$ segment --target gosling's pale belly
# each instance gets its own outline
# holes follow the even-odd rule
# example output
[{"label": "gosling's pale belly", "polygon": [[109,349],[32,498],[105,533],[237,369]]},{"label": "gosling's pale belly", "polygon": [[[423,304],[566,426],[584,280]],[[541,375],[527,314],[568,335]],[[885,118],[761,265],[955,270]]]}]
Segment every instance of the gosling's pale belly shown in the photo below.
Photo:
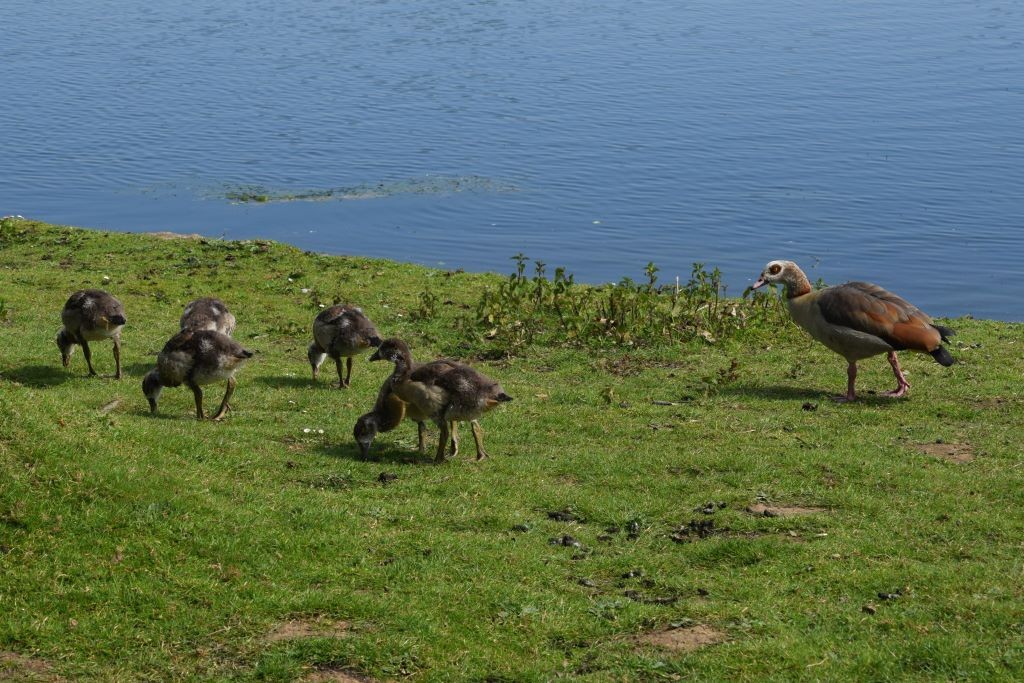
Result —
[{"label": "gosling's pale belly", "polygon": [[101,341],[112,337],[120,332],[123,326],[116,326],[110,328],[98,327],[87,329],[83,326],[79,331],[80,336],[87,341]]}]

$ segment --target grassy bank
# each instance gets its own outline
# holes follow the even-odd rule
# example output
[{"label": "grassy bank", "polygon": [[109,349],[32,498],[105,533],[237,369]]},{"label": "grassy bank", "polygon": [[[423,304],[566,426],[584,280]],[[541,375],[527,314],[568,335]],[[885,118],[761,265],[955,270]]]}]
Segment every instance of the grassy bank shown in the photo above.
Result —
[{"label": "grassy bank", "polygon": [[[274,243],[175,239],[86,231],[17,220],[0,234],[0,340],[0,675],[65,679],[460,680],[669,680],[1018,679],[1024,677],[1024,425],[1022,325],[955,319],[957,365],[943,369],[926,356],[903,355],[913,392],[903,401],[868,395],[853,405],[835,405],[826,398],[845,387],[845,363],[788,323],[766,314],[725,335],[693,334],[660,344],[519,342],[489,354],[487,344],[509,342],[484,321],[472,327],[485,286],[494,291],[505,279],[366,259],[315,255]],[[357,359],[350,390],[311,383],[305,353],[315,312],[337,299],[360,304],[385,335],[406,338],[418,359],[465,351],[516,400],[482,419],[491,459],[478,464],[466,456],[437,468],[415,454],[415,427],[409,423],[376,439],[377,462],[361,462],[350,430],[391,368]],[[195,421],[188,389],[165,389],[157,416],[150,415],[139,385],[189,299],[212,293],[224,298],[240,321],[234,337],[258,354],[239,374],[232,412],[222,424]],[[80,350],[65,371],[53,340],[68,293],[87,286],[104,288],[122,299],[129,321],[123,335],[125,380],[115,382],[109,342],[92,344],[99,378],[87,378]],[[861,391],[893,388],[888,364],[880,357],[862,364]],[[806,508],[773,518],[747,511],[757,505]],[[210,386],[206,405],[215,406],[223,388]],[[685,649],[699,635],[719,643]]]}]

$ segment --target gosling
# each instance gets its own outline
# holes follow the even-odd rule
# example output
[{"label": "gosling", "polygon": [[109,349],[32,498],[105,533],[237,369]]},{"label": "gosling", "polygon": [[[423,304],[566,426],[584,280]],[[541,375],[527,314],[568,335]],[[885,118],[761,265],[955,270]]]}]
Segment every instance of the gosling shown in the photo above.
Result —
[{"label": "gosling", "polygon": [[[307,354],[312,370],[313,382],[317,380],[319,369],[328,355],[335,361],[339,379],[339,388],[349,388],[353,362],[353,357],[379,345],[381,341],[377,329],[360,308],[346,305],[336,305],[325,309],[316,316],[313,325],[314,342],[309,346]],[[341,359],[346,358],[346,373],[343,377]]]},{"label": "gosling", "polygon": [[228,309],[224,302],[214,297],[203,297],[190,302],[186,306],[180,319],[180,329],[207,330],[212,330],[226,335],[231,336],[236,326],[236,318]]},{"label": "gosling", "polygon": [[498,382],[491,380],[466,364],[447,361],[455,367],[442,367],[434,363],[414,367],[408,345],[398,339],[388,339],[381,343],[370,360],[387,360],[394,363],[394,369],[387,381],[396,395],[439,426],[440,436],[434,462],[444,463],[446,445],[452,434],[451,424],[458,421],[471,421],[478,461],[488,457],[483,445],[483,434],[477,419],[498,405],[512,400]]},{"label": "gosling", "polygon": [[170,339],[157,357],[157,366],[144,377],[142,387],[152,413],[156,413],[159,396],[163,387],[175,387],[184,383],[192,389],[195,400],[197,420],[204,420],[202,385],[224,380],[228,385],[219,409],[212,419],[216,421],[221,421],[230,408],[229,402],[236,385],[235,372],[254,354],[227,335],[216,331],[185,329]]},{"label": "gosling", "polygon": [[91,376],[97,375],[91,361],[91,353],[88,341],[113,340],[113,352],[116,368],[115,379],[121,380],[122,376],[120,357],[120,333],[126,321],[123,305],[110,294],[102,290],[88,289],[74,292],[67,301],[61,313],[63,327],[57,334],[56,343],[61,352],[62,364],[65,368],[69,367],[70,359],[76,344],[81,345]]}]

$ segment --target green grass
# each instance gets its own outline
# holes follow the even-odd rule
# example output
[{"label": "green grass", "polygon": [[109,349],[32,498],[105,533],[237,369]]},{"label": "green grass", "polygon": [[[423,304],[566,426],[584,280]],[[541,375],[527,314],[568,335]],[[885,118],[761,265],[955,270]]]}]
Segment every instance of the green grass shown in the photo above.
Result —
[{"label": "green grass", "polygon": [[[868,395],[853,405],[836,405],[826,397],[845,388],[845,363],[787,322],[769,321],[726,339],[591,349],[529,344],[501,361],[473,361],[516,399],[482,419],[491,460],[475,463],[468,431],[461,459],[436,467],[414,453],[414,424],[379,436],[372,450],[380,462],[361,462],[350,430],[391,368],[357,359],[350,390],[331,389],[332,365],[311,385],[305,351],[319,303],[359,303],[386,335],[404,337],[420,360],[463,348],[466,317],[500,276],[444,272],[378,260],[310,254],[276,243],[175,240],[80,230],[19,221],[0,232],[3,317],[0,338],[0,652],[35,658],[70,680],[295,680],[317,669],[343,669],[376,679],[487,681],[607,680],[1020,680],[1024,675],[1024,486],[1021,324],[955,319],[957,365],[944,369],[925,356],[902,354],[913,390],[903,401]],[[258,354],[239,374],[232,412],[223,423],[196,422],[188,389],[165,389],[157,416],[151,416],[139,385],[187,301],[211,293],[225,299],[239,320],[235,337]],[[66,296],[83,287],[102,287],[122,299],[129,321],[123,336],[124,381],[115,382],[109,342],[92,345],[99,378],[88,378],[80,350],[64,370],[54,340]],[[723,630],[728,641],[684,654],[638,646],[634,635],[691,622]],[[280,623],[299,619],[348,622],[345,638],[267,639]],[[745,507],[763,501],[826,508],[822,513],[792,518],[754,517]],[[861,391],[891,389],[894,381],[883,357],[862,363]],[[938,441],[970,445],[974,462],[954,464],[914,449]],[[710,518],[717,533],[680,544],[670,538],[680,526]],[[567,508],[584,521],[560,522],[547,515]],[[223,387],[210,386],[206,406],[217,406]],[[583,549],[549,543],[568,533]],[[709,516],[699,511],[709,501],[726,504]],[[421,310],[425,290],[436,304]]]}]

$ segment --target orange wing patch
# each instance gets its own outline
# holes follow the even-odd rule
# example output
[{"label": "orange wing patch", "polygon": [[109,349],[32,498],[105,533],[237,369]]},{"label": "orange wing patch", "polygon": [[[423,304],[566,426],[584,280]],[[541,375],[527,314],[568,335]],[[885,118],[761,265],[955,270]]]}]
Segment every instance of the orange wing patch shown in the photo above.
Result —
[{"label": "orange wing patch", "polygon": [[898,350],[907,349],[930,352],[936,349],[941,342],[941,335],[932,325],[931,318],[902,298],[874,284],[861,282],[851,282],[821,291],[818,302],[822,314],[829,323],[846,327],[877,336]]}]

